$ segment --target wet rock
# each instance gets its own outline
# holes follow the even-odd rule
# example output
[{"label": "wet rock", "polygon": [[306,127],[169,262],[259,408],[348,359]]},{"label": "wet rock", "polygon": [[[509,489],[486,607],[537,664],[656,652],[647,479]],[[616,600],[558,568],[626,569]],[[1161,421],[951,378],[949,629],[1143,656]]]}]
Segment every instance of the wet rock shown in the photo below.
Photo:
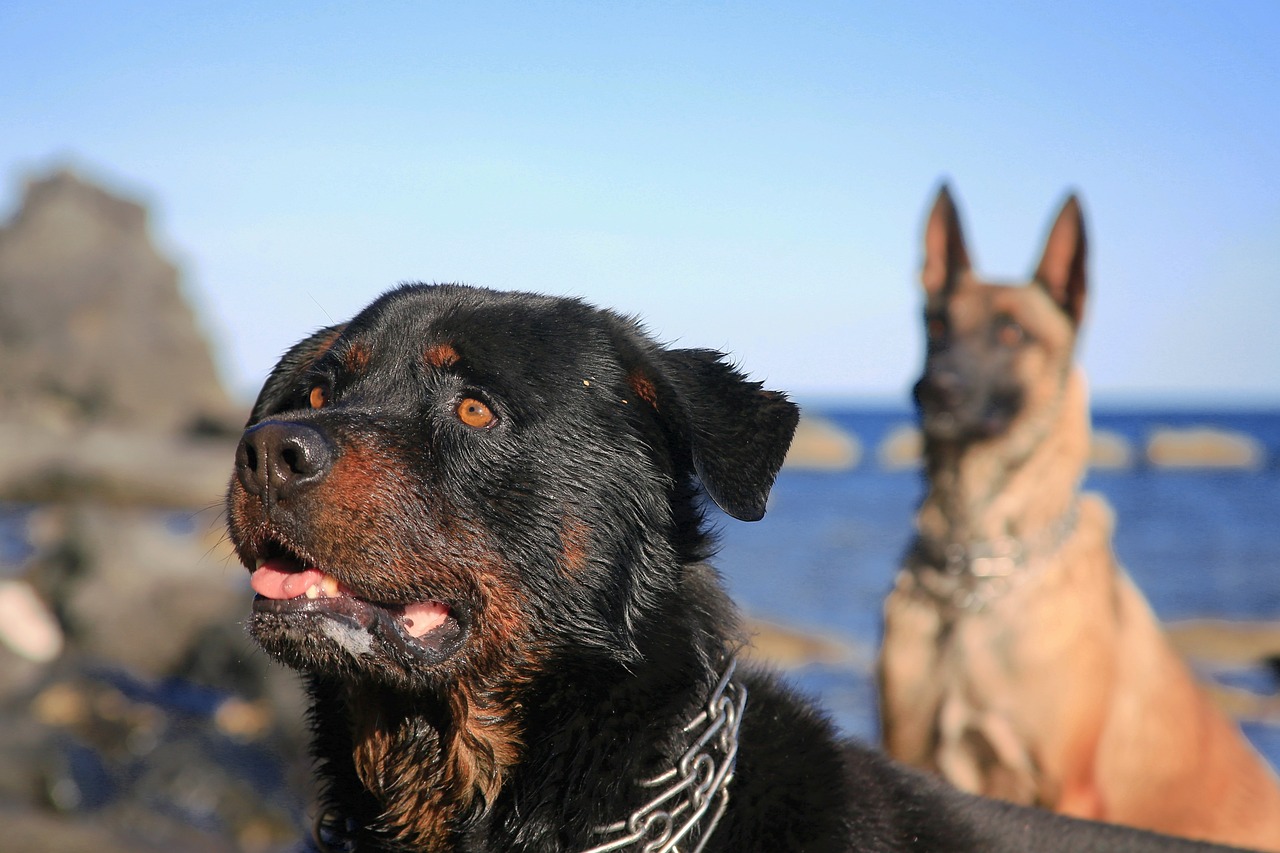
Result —
[{"label": "wet rock", "polygon": [[1146,453],[1148,462],[1154,466],[1172,468],[1224,468],[1254,470],[1262,468],[1265,463],[1265,451],[1261,443],[1252,437],[1234,431],[1205,427],[1194,427],[1184,429],[1164,428],[1154,431],[1148,443]]},{"label": "wet rock", "polygon": [[50,506],[33,513],[29,521],[37,548],[25,576],[53,608],[70,646],[99,660],[149,676],[167,675],[186,657],[201,631],[212,625],[238,623],[248,611],[251,597],[246,574],[226,542],[217,508],[204,513],[175,512],[84,504],[67,507]]},{"label": "wet rock", "polygon": [[1134,458],[1133,448],[1127,439],[1118,433],[1102,430],[1096,430],[1092,433],[1088,465],[1093,468],[1111,470],[1132,468]]},{"label": "wet rock", "polygon": [[843,430],[830,421],[813,415],[802,415],[785,462],[786,467],[814,470],[841,471],[852,469],[857,465],[861,455],[861,449],[856,437]]},{"label": "wet rock", "polygon": [[900,470],[918,466],[921,461],[923,443],[920,430],[912,424],[904,424],[894,427],[882,441],[877,452],[877,457],[882,467],[888,470]]},{"label": "wet rock", "polygon": [[752,642],[744,651],[747,658],[770,666],[789,669],[815,664],[848,667],[864,671],[870,671],[872,655],[870,651],[858,648],[844,639],[813,631],[808,631],[756,618],[746,620],[746,628]]}]

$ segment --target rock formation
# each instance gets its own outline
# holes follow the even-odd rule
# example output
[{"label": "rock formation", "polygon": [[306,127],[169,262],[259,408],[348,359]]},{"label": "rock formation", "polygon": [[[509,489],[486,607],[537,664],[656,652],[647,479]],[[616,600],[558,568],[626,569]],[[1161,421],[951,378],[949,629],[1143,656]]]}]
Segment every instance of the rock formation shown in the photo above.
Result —
[{"label": "rock formation", "polygon": [[145,209],[63,170],[28,184],[18,212],[0,230],[0,614],[0,777],[0,822],[17,830],[17,848],[39,853],[82,848],[78,838],[93,837],[92,849],[267,850],[296,836],[305,795],[283,775],[303,741],[296,683],[282,680],[239,628],[253,593],[221,530],[221,502],[247,405],[229,398],[218,378],[210,349],[180,284],[178,268],[154,247]]},{"label": "rock formation", "polygon": [[30,182],[17,214],[0,232],[0,410],[6,420],[147,427],[160,431],[187,429],[204,422],[224,420],[234,406],[218,380],[209,347],[181,290],[176,267],[156,250],[148,232],[148,212],[138,203],[115,196],[67,171],[60,171],[47,178]]}]

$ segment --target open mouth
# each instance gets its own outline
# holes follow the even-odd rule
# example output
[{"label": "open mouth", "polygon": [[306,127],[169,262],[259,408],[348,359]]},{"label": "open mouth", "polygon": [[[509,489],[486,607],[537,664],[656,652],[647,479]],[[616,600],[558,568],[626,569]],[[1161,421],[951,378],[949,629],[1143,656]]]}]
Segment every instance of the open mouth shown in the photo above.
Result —
[{"label": "open mouth", "polygon": [[415,657],[439,662],[460,647],[467,631],[462,609],[443,601],[430,599],[404,603],[376,601],[362,596],[335,577],[286,552],[279,545],[265,549],[270,556],[258,557],[249,582],[256,594],[253,605],[255,613],[284,616],[327,617],[335,624],[325,632],[353,653],[366,654],[371,652],[371,640],[377,639]]}]

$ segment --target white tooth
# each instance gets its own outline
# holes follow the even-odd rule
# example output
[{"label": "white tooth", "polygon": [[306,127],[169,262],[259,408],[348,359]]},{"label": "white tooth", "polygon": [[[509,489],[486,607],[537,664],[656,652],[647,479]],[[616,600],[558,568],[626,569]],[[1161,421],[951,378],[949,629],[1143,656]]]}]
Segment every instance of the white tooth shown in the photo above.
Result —
[{"label": "white tooth", "polygon": [[321,592],[327,597],[337,597],[339,592],[339,581],[335,578],[326,574],[321,581],[320,588]]},{"label": "white tooth", "polygon": [[307,588],[305,595],[309,599],[314,599],[318,598],[320,594],[320,590],[318,586],[313,584]]}]

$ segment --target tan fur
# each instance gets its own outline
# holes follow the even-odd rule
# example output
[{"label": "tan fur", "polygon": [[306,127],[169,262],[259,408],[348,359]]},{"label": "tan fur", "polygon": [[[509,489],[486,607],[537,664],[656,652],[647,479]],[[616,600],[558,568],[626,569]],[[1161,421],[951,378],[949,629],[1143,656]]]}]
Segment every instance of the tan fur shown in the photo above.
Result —
[{"label": "tan fur", "polygon": [[586,568],[590,551],[591,531],[585,522],[573,515],[566,513],[561,523],[560,536],[562,552],[562,558],[558,564],[561,570],[567,575],[576,575]]},{"label": "tan fur", "polygon": [[496,796],[510,767],[518,760],[521,746],[516,724],[492,708],[481,707],[480,701],[461,690],[452,701],[446,723],[432,724],[415,709],[401,707],[391,693],[354,691],[348,701],[352,714],[353,764],[362,783],[385,805],[381,821],[387,834],[423,850],[445,850],[454,823],[477,798],[488,804]]},{"label": "tan fur", "polygon": [[1012,367],[1027,394],[1022,408],[1003,434],[959,446],[925,438],[929,487],[916,519],[919,535],[935,541],[991,540],[1008,536],[1032,541],[1077,505],[1074,525],[1065,539],[1024,565],[980,607],[961,606],[945,595],[946,577],[926,589],[919,569],[904,568],[885,604],[885,625],[879,668],[884,744],[897,759],[941,774],[963,789],[1070,814],[1263,850],[1280,850],[1280,782],[1174,653],[1145,599],[1115,560],[1111,547],[1112,516],[1101,497],[1078,493],[1089,444],[1088,402],[1083,375],[1071,365],[1084,288],[1054,292],[1052,267],[1064,265],[1062,245],[1052,233],[1035,285],[989,285],[972,275],[962,243],[949,262],[942,248],[950,225],[958,239],[958,222],[935,221],[937,208],[926,230],[925,286],[931,299],[947,299],[952,324],[979,323],[993,311],[1011,313],[1036,342],[1019,354]]},{"label": "tan fur", "polygon": [[435,343],[426,348],[424,355],[425,362],[430,366],[437,369],[451,366],[460,360],[460,355],[451,343]]},{"label": "tan fur", "polygon": [[349,701],[352,718],[353,764],[361,781],[385,806],[380,820],[388,835],[411,843],[423,850],[443,850],[450,834],[449,822],[457,812],[444,785],[440,746],[440,732],[415,715],[408,715],[384,694],[372,696],[353,691]]}]

